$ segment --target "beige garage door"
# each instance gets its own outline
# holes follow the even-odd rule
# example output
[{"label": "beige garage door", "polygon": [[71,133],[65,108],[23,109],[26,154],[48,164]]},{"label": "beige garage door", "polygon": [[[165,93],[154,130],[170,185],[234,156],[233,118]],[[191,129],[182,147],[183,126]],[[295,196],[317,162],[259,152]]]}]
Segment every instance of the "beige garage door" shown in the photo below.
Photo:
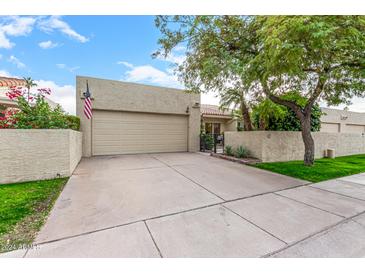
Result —
[{"label": "beige garage door", "polygon": [[323,123],[322,121],[321,126],[321,127],[320,131],[323,132],[330,132],[332,133],[339,132],[339,126],[341,126],[337,123]]},{"label": "beige garage door", "polygon": [[138,153],[167,152],[178,152],[187,151],[188,120],[186,116],[179,115],[153,114],[129,112],[94,111],[92,125],[92,151],[93,155],[129,154]]},{"label": "beige garage door", "polygon": [[359,125],[347,124],[345,127],[345,132],[352,133],[359,133],[361,134],[365,132],[365,126],[361,125]]}]

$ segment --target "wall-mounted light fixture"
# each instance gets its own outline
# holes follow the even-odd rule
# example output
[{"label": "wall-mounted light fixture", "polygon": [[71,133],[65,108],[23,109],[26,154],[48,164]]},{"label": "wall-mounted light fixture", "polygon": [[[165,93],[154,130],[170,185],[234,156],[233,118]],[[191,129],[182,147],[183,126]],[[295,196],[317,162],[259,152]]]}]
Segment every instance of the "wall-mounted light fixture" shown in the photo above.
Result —
[{"label": "wall-mounted light fixture", "polygon": [[190,106],[187,106],[186,111],[187,115],[188,114],[190,110],[189,107]]}]

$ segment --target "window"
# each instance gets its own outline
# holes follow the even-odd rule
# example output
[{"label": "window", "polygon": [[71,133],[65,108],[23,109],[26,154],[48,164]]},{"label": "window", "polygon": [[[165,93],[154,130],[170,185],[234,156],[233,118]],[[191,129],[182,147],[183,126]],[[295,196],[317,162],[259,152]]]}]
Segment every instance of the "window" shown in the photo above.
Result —
[{"label": "window", "polygon": [[205,132],[208,134],[212,134],[213,133],[212,130],[212,123],[205,123]]},{"label": "window", "polygon": [[208,134],[220,134],[221,131],[220,130],[221,126],[220,123],[205,123],[205,132]]},{"label": "window", "polygon": [[220,132],[220,123],[214,123],[214,132],[212,133],[216,134],[220,134],[221,130]]}]

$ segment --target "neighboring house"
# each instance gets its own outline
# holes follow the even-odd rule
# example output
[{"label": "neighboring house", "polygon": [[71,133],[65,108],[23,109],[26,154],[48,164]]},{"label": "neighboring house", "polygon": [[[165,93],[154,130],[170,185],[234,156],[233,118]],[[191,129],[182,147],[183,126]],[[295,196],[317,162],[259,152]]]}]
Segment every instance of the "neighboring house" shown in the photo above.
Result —
[{"label": "neighboring house", "polygon": [[352,133],[360,133],[365,134],[365,113],[356,112],[326,108],[321,108],[324,113],[321,118],[321,132],[331,132]]},{"label": "neighboring house", "polygon": [[219,109],[219,106],[202,104],[200,109],[201,113],[201,118],[202,128],[206,133],[215,134],[221,134],[226,131],[236,131],[243,128],[243,124],[242,120],[238,119],[237,117],[233,117],[231,110],[223,110]]},{"label": "neighboring house", "polygon": [[[324,113],[321,118],[321,132],[331,132],[354,133],[365,133],[365,113],[354,112],[327,108],[321,108]],[[201,118],[202,126],[206,133],[221,134],[225,131],[236,131],[240,128],[243,128],[243,121],[232,116],[232,110],[224,111],[219,109],[219,106],[213,105],[207,105],[201,104]]]},{"label": "neighboring house", "polygon": [[[2,115],[2,113],[1,112],[9,108],[17,108],[17,102],[16,100],[12,100],[7,97],[6,94],[9,90],[10,87],[15,86],[24,86],[25,82],[23,79],[21,79],[5,77],[0,76],[0,115]],[[54,109],[58,104],[46,97],[45,96],[45,101],[49,104],[52,109]]]}]

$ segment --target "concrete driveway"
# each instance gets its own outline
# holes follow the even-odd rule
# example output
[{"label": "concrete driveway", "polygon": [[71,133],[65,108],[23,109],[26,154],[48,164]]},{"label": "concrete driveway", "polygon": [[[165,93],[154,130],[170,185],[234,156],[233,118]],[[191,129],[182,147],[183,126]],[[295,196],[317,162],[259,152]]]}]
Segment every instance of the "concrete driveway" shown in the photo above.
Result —
[{"label": "concrete driveway", "polygon": [[11,254],[17,257],[152,257],[298,257],[365,256],[365,185],[351,182],[328,182],[306,187],[307,182],[196,153],[167,153],[165,154],[131,155],[83,159],[75,171],[55,205],[48,220],[36,239],[36,247],[27,251],[17,251]]}]

